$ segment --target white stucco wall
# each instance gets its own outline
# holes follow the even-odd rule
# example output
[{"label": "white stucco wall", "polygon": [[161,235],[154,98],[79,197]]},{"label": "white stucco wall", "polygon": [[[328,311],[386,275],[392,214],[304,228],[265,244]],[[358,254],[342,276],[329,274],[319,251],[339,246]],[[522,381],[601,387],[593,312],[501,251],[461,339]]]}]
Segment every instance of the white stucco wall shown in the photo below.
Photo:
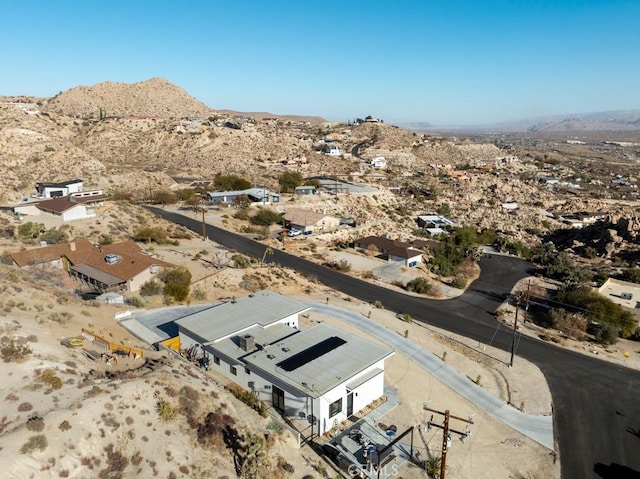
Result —
[{"label": "white stucco wall", "polygon": [[95,209],[91,209],[93,214],[89,215],[86,206],[82,205],[79,205],[63,212],[61,216],[63,221],[70,221],[89,218],[90,217],[95,216]]}]

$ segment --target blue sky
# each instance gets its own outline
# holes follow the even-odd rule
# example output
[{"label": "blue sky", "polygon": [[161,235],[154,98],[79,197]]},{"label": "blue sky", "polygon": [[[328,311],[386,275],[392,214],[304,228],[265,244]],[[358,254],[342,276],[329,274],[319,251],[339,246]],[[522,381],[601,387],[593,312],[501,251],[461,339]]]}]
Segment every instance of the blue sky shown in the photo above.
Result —
[{"label": "blue sky", "polygon": [[50,96],[78,85],[88,86],[105,81],[136,82],[163,76],[212,108],[321,116],[331,120],[346,120],[372,115],[391,123],[423,121],[437,125],[480,124],[548,115],[640,108],[640,0],[416,0],[363,0],[184,1],[30,1],[3,2],[0,40],[3,46],[0,94]]}]

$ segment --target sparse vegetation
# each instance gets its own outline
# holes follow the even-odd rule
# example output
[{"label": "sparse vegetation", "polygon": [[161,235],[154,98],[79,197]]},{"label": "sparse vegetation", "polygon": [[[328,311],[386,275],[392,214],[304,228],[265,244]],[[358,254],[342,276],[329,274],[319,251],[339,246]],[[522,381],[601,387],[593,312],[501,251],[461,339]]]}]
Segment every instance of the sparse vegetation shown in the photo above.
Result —
[{"label": "sparse vegetation", "polygon": [[17,361],[30,355],[33,352],[27,343],[26,338],[17,338],[6,336],[0,337],[0,355],[4,362],[10,362]]},{"label": "sparse vegetation", "polygon": [[36,450],[42,451],[46,449],[48,445],[48,442],[46,436],[42,434],[38,434],[40,435],[31,436],[26,443],[21,446],[20,451],[21,454],[29,454]]}]

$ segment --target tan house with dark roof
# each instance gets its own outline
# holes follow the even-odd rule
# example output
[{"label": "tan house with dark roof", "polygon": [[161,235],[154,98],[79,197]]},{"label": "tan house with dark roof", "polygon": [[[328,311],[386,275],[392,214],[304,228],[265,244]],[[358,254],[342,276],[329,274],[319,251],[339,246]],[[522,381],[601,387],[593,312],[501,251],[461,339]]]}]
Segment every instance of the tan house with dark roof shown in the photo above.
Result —
[{"label": "tan house with dark roof", "polygon": [[356,240],[354,246],[364,252],[369,252],[373,251],[386,257],[387,261],[397,263],[402,263],[406,266],[411,267],[416,266],[423,261],[423,251],[410,243],[377,236],[370,236]]},{"label": "tan house with dark roof", "polygon": [[15,206],[13,209],[16,214],[30,215],[38,215],[44,213],[48,213],[60,217],[64,222],[82,219],[92,218],[97,216],[97,208],[103,205],[108,196],[98,191],[83,192],[67,196],[26,203]]},{"label": "tan house with dark roof", "polygon": [[139,290],[143,283],[151,279],[162,267],[174,267],[176,266],[145,254],[135,242],[131,240],[115,244],[102,246],[94,244],[87,240],[82,240],[74,242],[53,245],[14,253],[10,255],[17,266],[24,267],[38,265],[56,268],[63,268],[78,281],[96,291],[126,291],[133,292]]},{"label": "tan house with dark roof", "polygon": [[292,208],[288,208],[283,217],[287,228],[299,230],[306,234],[315,233],[320,233],[333,230],[340,225],[340,219],[337,217],[304,209]]}]

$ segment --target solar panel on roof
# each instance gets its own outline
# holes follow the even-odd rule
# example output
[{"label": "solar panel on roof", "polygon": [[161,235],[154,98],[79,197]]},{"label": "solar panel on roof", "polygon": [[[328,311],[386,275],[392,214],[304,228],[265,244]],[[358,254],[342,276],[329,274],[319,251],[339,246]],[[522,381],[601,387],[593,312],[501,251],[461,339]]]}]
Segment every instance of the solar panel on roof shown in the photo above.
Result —
[{"label": "solar panel on roof", "polygon": [[276,365],[287,372],[293,371],[307,364],[332,351],[344,344],[347,344],[345,340],[336,336],[332,336],[284,360]]}]

